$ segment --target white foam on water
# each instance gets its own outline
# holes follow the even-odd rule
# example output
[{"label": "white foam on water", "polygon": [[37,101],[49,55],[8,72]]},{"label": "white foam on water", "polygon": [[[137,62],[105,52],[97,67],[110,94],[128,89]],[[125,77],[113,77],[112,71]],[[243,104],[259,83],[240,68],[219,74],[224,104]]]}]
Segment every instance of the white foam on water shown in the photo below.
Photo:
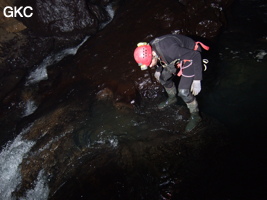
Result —
[{"label": "white foam on water", "polygon": [[[37,83],[42,80],[46,80],[48,79],[47,68],[49,66],[57,63],[63,59],[65,57],[69,55],[75,55],[80,47],[89,37],[88,35],[78,46],[71,48],[66,49],[58,53],[49,55],[49,56],[45,58],[41,64],[34,70],[33,70],[27,78],[26,84],[25,85],[27,86],[32,84]],[[110,23],[114,17],[115,13],[114,9],[112,4],[109,4],[106,8],[106,10],[108,13],[110,17],[110,19],[109,21],[102,24],[100,28],[101,29],[103,29],[106,25]]]},{"label": "white foam on water", "polygon": [[104,131],[99,134],[99,139],[93,142],[96,144],[107,144],[114,148],[118,147],[119,142],[116,136],[106,135],[104,136],[102,133],[106,132]]},{"label": "white foam on water", "polygon": [[[39,149],[37,153],[39,154],[43,151],[50,148],[52,144],[58,141],[64,137],[65,137],[67,133],[70,133],[74,130],[69,130],[71,131],[68,131],[64,133],[61,135],[57,136],[53,139],[48,142],[47,142],[45,146]],[[45,132],[44,135],[46,134]]]},{"label": "white foam on water", "polygon": [[34,112],[37,108],[37,106],[33,100],[28,100],[25,105],[25,109],[23,115],[23,117],[27,116],[33,113],[34,113]]},{"label": "white foam on water", "polygon": [[55,54],[52,54],[45,58],[39,66],[34,70],[33,70],[27,78],[26,86],[39,82],[39,81],[48,79],[47,68],[49,66],[57,63],[63,59],[65,57],[69,55],[75,55],[82,44],[84,44],[89,37],[88,35],[80,44],[75,47],[65,49]]},{"label": "white foam on water", "polygon": [[34,184],[34,188],[30,190],[27,191],[25,197],[19,199],[22,200],[36,200],[34,199],[43,200],[47,200],[49,195],[49,188],[47,182],[47,180],[44,174],[44,170],[41,170],[38,175],[37,179]]},{"label": "white foam on water", "polygon": [[[8,143],[3,149],[0,154],[0,199],[7,200],[16,200],[17,198],[11,195],[21,183],[20,163],[21,164],[23,159],[28,153],[32,147],[36,143],[33,141],[22,140],[23,135],[27,133],[31,128],[33,124],[22,131],[13,141]],[[33,184],[34,188],[27,191],[25,197],[19,198],[19,200],[32,200],[36,199],[41,200],[47,200],[49,195],[49,188],[47,183],[47,179],[44,174],[44,170],[41,170],[38,175],[37,179]]]},{"label": "white foam on water", "polygon": [[[2,150],[0,154],[0,199],[7,200],[13,200],[18,199],[12,195],[12,194],[20,184],[21,182],[20,164],[22,163],[24,157],[26,157],[32,147],[36,142],[32,141],[23,140],[23,135],[27,133],[31,129],[32,125],[24,129],[12,142],[8,142]],[[89,37],[88,35],[80,44],[75,47],[66,49],[58,53],[50,55],[43,60],[41,64],[30,73],[25,84],[27,86],[39,82],[39,81],[48,79],[47,68],[49,66],[57,63],[65,57],[69,55],[75,55],[80,47],[86,42]],[[35,182],[33,183],[34,187],[26,192],[25,197],[20,198],[20,200],[26,200],[33,199],[44,200],[48,199],[49,193],[49,188],[47,183],[47,179],[45,175],[44,170],[41,170]],[[33,113],[37,108],[37,107],[34,101],[28,100],[25,105],[25,110],[22,116],[27,116]],[[115,13],[113,9],[111,4],[106,7],[111,19],[107,23],[103,23],[102,28],[106,26],[113,18]],[[117,138],[109,138],[110,146],[116,147],[118,143]]]},{"label": "white foam on water", "polygon": [[107,5],[106,10],[108,12],[110,19],[110,20],[102,24],[101,25],[100,29],[102,29],[113,20],[115,13],[115,9],[114,11],[113,6],[114,5],[111,4]]},{"label": "white foam on water", "polygon": [[115,15],[115,10],[114,12],[113,6],[114,5],[110,4],[106,7],[106,10],[109,14],[111,19],[113,19],[114,15]]},{"label": "white foam on water", "polygon": [[31,148],[35,143],[36,142],[31,141],[27,141],[22,139],[23,134],[27,133],[30,129],[31,125],[25,129],[15,138],[13,142],[9,142],[3,149],[0,154],[0,199],[7,200],[13,200],[12,193],[17,187],[20,183],[21,182],[20,165],[21,164],[23,159],[27,154]]}]

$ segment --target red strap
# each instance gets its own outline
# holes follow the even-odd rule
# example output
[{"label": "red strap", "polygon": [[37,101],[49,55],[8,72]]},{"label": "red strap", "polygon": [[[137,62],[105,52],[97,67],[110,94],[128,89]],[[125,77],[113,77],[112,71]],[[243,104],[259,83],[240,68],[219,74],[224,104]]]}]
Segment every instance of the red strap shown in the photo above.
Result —
[{"label": "red strap", "polygon": [[178,71],[177,75],[179,78],[182,74],[182,68],[180,68],[179,73]]},{"label": "red strap", "polygon": [[179,73],[178,71],[177,76],[179,76],[179,78],[182,74],[182,61],[181,61],[177,63],[177,68],[179,69]]},{"label": "red strap", "polygon": [[207,46],[202,43],[198,41],[198,42],[195,43],[194,51],[195,50],[199,49],[198,48],[198,44],[199,44],[203,47],[202,48],[208,51],[209,50],[209,46]]},{"label": "red strap", "polygon": [[184,64],[186,62],[192,62],[192,60],[190,60],[185,59],[183,60]]},{"label": "red strap", "polygon": [[192,64],[187,65],[189,66],[183,67],[184,63],[189,62],[193,63],[192,62],[192,60],[189,60],[186,59],[182,60],[183,61],[177,63],[177,68],[179,68],[179,73],[178,71],[177,76],[181,77],[180,76],[184,74],[182,73],[184,68],[186,68],[190,66]]}]

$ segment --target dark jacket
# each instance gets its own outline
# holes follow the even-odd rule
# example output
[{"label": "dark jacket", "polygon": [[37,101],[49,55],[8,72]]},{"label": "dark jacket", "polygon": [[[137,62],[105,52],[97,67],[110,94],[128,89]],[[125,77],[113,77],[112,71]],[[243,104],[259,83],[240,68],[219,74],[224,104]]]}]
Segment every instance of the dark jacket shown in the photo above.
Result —
[{"label": "dark jacket", "polygon": [[169,64],[173,61],[177,59],[185,60],[193,60],[193,63],[191,67],[190,65],[191,70],[194,75],[194,80],[202,80],[202,61],[200,53],[200,48],[199,46],[196,52],[194,49],[195,45],[195,41],[187,36],[174,34],[167,34],[169,35],[164,35],[154,39],[149,43],[152,47],[153,51],[155,51],[160,58],[167,64]]}]

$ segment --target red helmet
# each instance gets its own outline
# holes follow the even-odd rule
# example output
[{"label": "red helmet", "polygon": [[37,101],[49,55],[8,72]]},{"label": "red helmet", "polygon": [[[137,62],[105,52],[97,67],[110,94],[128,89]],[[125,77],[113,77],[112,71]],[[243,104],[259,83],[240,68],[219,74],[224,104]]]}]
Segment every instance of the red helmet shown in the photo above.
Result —
[{"label": "red helmet", "polygon": [[141,68],[141,70],[146,70],[149,65],[151,64],[152,58],[152,49],[150,45],[144,42],[136,44],[139,46],[135,49],[134,54],[134,58],[135,60]]}]

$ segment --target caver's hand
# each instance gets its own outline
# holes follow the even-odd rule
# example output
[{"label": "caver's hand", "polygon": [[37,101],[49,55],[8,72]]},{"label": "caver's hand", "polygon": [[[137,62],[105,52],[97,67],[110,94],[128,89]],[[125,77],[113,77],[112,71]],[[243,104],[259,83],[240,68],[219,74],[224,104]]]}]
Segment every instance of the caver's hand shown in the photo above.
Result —
[{"label": "caver's hand", "polygon": [[194,80],[191,86],[191,91],[194,96],[198,95],[201,90],[201,84],[200,80]]},{"label": "caver's hand", "polygon": [[157,71],[154,73],[154,76],[158,82],[160,79],[160,77],[161,73]]}]

